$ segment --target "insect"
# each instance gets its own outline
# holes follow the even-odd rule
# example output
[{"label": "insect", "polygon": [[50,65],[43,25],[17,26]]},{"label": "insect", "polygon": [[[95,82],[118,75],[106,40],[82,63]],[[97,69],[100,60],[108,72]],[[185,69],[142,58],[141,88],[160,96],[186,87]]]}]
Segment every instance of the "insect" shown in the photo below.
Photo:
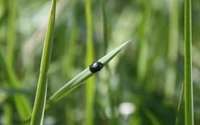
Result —
[{"label": "insect", "polygon": [[103,64],[101,62],[97,61],[95,62],[93,62],[89,67],[90,71],[93,73],[94,73],[101,70],[103,66]]}]

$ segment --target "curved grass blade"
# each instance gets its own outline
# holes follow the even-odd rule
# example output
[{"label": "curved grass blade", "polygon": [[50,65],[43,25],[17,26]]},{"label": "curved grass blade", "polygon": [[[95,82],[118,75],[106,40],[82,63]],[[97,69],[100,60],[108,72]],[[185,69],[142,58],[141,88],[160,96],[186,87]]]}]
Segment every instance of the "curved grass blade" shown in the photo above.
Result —
[{"label": "curved grass blade", "polygon": [[38,83],[36,94],[33,111],[31,121],[31,125],[39,125],[43,124],[44,111],[46,102],[47,84],[47,73],[48,71],[51,58],[51,54],[53,41],[53,34],[54,30],[55,16],[56,4],[56,0],[52,0],[52,2],[50,14],[49,19],[48,26],[45,38],[44,46],[43,51],[41,64],[40,69],[40,74],[39,78]]},{"label": "curved grass blade", "polygon": [[183,81],[180,95],[177,109],[177,113],[176,118],[175,125],[179,125],[180,120],[179,119],[180,115],[179,117],[180,113],[180,110],[182,102],[183,95],[184,91],[184,83]]},{"label": "curved grass blade", "polygon": [[[80,85],[81,85],[81,83],[93,75],[95,73],[93,73],[88,69],[90,68],[86,68],[86,69],[76,76],[71,80],[67,83],[54,94],[53,94],[47,102],[47,104],[50,104],[56,102],[65,96],[73,90]],[[126,42],[110,52],[106,55],[100,59],[98,61],[102,63],[105,66],[113,57],[117,55],[124,46],[128,44],[131,40],[130,40]]]},{"label": "curved grass blade", "polygon": [[[0,63],[1,61],[0,67],[1,65],[4,72],[8,83],[8,87],[12,89],[18,90],[20,89],[20,85],[15,73],[13,70],[13,69],[8,61],[8,59],[6,59],[3,55],[1,50],[0,53]],[[25,119],[29,116],[31,115],[31,107],[29,102],[25,95],[21,94],[23,95],[16,94],[14,95],[13,95],[16,108],[18,113],[19,113],[20,119],[20,120],[24,120]]]}]

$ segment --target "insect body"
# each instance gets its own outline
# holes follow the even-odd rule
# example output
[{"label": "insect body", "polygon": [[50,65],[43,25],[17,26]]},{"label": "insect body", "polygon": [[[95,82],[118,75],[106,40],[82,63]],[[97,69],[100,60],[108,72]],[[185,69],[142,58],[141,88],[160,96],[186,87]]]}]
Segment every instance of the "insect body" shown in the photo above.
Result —
[{"label": "insect body", "polygon": [[103,64],[102,63],[97,61],[97,62],[92,63],[89,67],[90,71],[93,73],[94,73],[101,70],[103,66]]}]

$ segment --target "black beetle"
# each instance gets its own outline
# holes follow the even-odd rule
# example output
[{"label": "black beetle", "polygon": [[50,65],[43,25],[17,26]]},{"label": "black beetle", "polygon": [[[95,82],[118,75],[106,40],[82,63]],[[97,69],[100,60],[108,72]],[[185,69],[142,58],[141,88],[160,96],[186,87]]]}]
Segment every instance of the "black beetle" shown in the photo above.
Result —
[{"label": "black beetle", "polygon": [[101,70],[103,66],[103,64],[101,62],[97,61],[93,63],[89,66],[90,71],[93,73],[94,73]]}]

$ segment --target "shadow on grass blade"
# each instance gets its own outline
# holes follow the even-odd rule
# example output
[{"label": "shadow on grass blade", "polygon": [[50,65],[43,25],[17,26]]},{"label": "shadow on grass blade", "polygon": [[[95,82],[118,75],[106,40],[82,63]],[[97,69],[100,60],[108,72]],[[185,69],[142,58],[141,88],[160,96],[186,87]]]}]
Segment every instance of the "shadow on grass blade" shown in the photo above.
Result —
[{"label": "shadow on grass blade", "polygon": [[[58,101],[69,93],[77,87],[84,81],[94,74],[95,73],[92,73],[89,69],[89,67],[87,68],[79,74],[72,79],[62,87],[54,94],[51,96],[47,102],[49,104],[53,103]],[[128,41],[116,48],[100,59],[99,58],[98,62],[101,62],[104,66],[115,56],[119,53],[121,49],[127,45],[131,40]]]}]

